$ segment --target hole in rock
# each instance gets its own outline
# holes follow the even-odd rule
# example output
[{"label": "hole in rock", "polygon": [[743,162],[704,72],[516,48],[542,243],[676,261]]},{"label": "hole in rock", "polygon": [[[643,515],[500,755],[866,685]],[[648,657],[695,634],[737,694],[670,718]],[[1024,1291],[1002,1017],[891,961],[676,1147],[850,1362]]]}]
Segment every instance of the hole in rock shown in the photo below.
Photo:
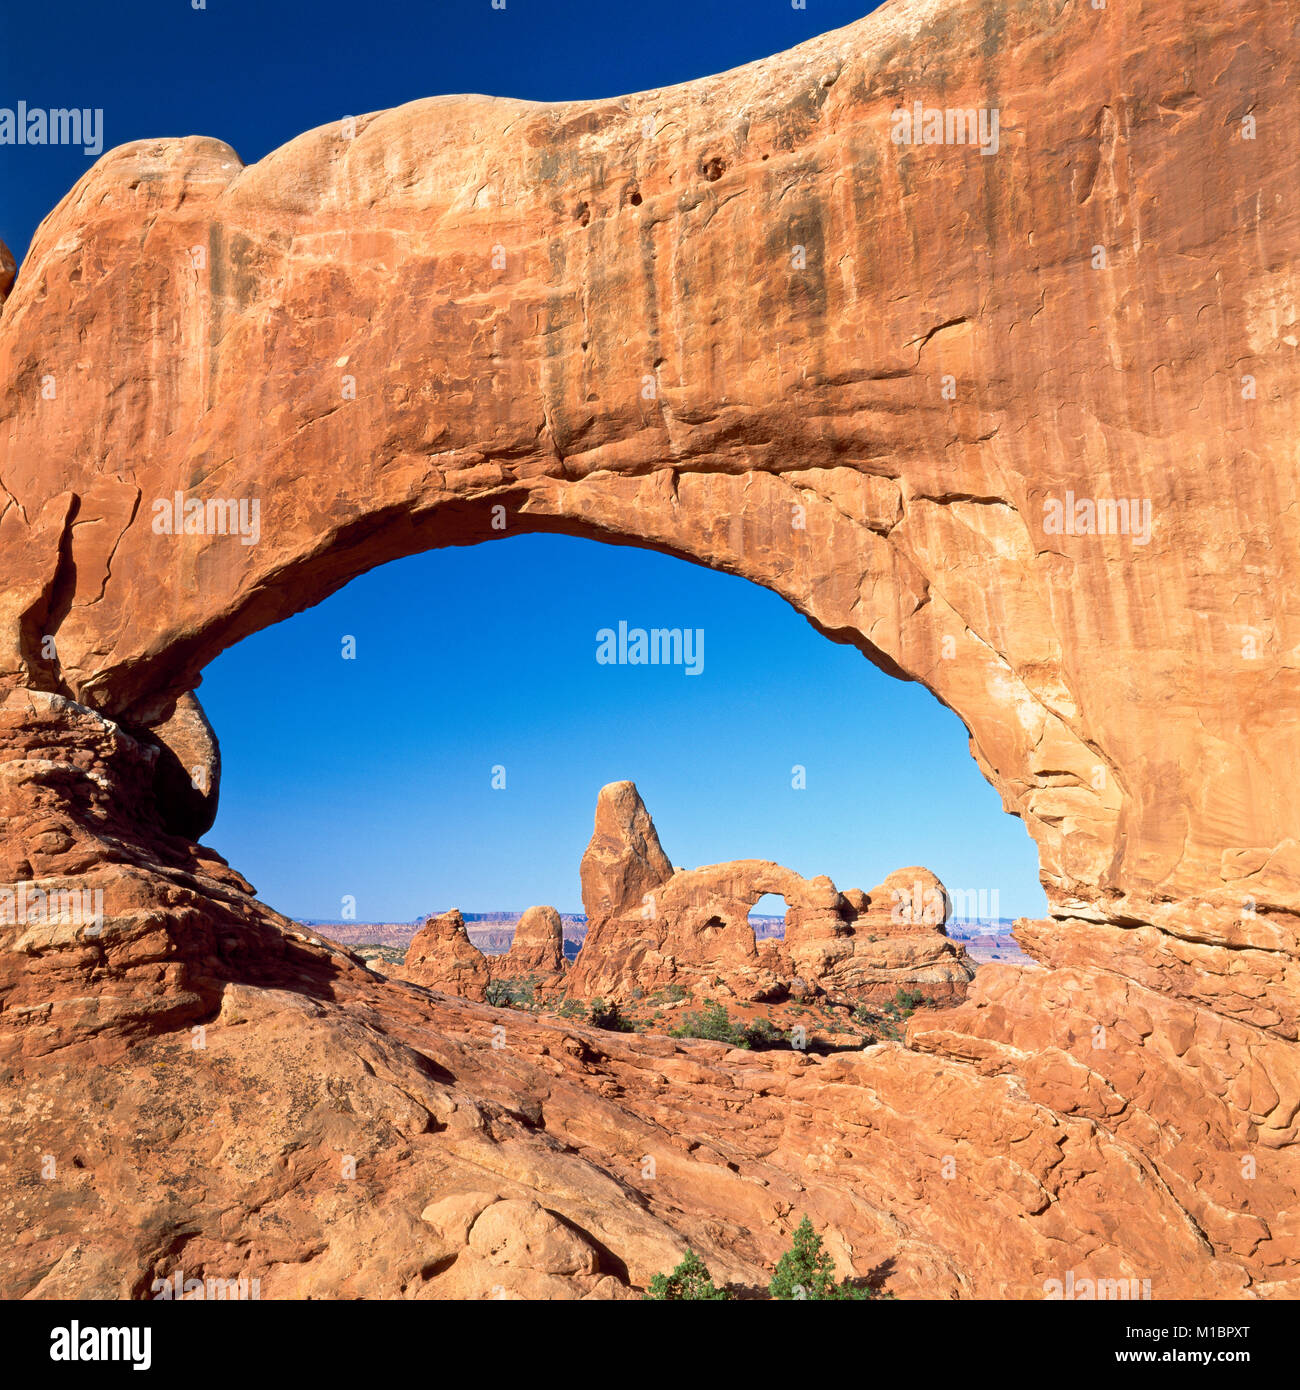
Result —
[{"label": "hole in rock", "polygon": [[[552,905],[565,919],[566,954],[582,936],[579,863],[591,835],[597,794],[607,782],[635,781],[673,865],[693,868],[735,860],[763,860],[867,892],[900,867],[924,864],[952,890],[984,892],[1001,917],[1045,914],[1033,844],[969,756],[967,730],[923,686],[887,677],[855,648],[828,641],[778,595],[745,580],[646,549],[554,534],[531,534],[411,555],[363,574],[314,607],[248,637],[211,663],[197,692],[222,746],[218,820],[204,839],[248,877],[269,905],[346,943],[406,943],[422,918],[458,907],[483,950],[504,950],[519,914],[531,905]],[[786,904],[772,894],[755,902],[751,915],[784,919]],[[638,643],[652,630],[668,633],[657,664]]]},{"label": "hole in rock", "polygon": [[785,915],[788,904],[779,894],[765,894],[749,910],[749,921],[757,940],[785,937]]}]

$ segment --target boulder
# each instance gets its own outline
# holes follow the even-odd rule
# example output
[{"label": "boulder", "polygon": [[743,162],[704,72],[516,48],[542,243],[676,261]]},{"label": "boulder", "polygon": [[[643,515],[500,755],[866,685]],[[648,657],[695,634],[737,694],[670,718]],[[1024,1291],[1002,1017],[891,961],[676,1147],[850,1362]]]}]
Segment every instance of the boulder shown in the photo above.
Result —
[{"label": "boulder", "polygon": [[563,950],[563,925],[558,912],[551,906],[531,906],[523,913],[515,927],[509,948],[503,955],[488,958],[494,976],[502,977],[534,976],[545,980],[562,974],[568,966]]},{"label": "boulder", "polygon": [[424,986],[481,1002],[485,999],[491,972],[487,959],[469,940],[460,910],[454,909],[442,914],[429,917],[410,942],[402,972],[402,977]]}]

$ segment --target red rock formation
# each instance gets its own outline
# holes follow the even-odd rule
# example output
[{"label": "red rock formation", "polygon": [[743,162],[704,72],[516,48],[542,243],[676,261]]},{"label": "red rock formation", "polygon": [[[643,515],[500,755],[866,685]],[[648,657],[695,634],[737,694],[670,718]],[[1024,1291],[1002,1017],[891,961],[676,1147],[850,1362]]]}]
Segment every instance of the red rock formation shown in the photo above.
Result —
[{"label": "red rock formation", "polygon": [[568,968],[563,951],[563,925],[557,910],[548,906],[534,906],[528,908],[519,919],[508,951],[502,956],[491,958],[490,963],[495,977],[534,976],[544,981],[560,975]]},{"label": "red rock formation", "polygon": [[178,697],[169,711],[148,730],[148,737],[158,744],[160,752],[154,782],[155,800],[165,825],[173,832],[196,839],[211,828],[216,816],[221,769],[220,754],[215,735],[194,693],[188,692]]},{"label": "red rock formation", "polygon": [[[0,1121],[4,1295],[140,1294],[183,1253],[187,1271],[261,1276],[264,1295],[435,1297],[525,1286],[601,1297],[669,1266],[689,1239],[721,1277],[761,1281],[797,1210],[834,1229],[844,1270],[896,1257],[898,1291],[1032,1297],[1063,1273],[1151,1279],[1155,1296],[1300,1295],[1298,700],[1296,250],[1300,111],[1288,5],[1159,0],[1134,8],[894,0],[869,18],[772,60],[673,89],[585,105],[442,98],[310,132],[249,169],[214,139],[143,141],[106,154],[43,223],[0,313],[0,818],[0,1063],[16,1082]],[[1037,843],[1051,920],[1017,928],[1043,971],[987,966],[962,1007],[914,1021],[908,1042],[827,1060],[591,1033],[513,1013],[504,1050],[491,1045],[502,1012],[370,975],[348,954],[273,914],[217,855],[175,831],[153,734],[224,646],[315,602],[372,565],[436,545],[492,539],[494,506],[510,525],[648,545],[770,586],[826,633],[933,691],[970,729],[973,756]],[[1001,110],[1001,150],[895,145],[892,112],[914,102]],[[191,502],[259,502],[257,537],[157,528],[178,490]],[[1065,498],[1151,505],[1146,535],[1055,525]],[[548,1224],[530,1202],[627,1266],[555,1272]],[[487,1184],[491,1203],[441,1230],[420,1213]],[[102,914],[34,911],[51,891],[103,893]],[[642,886],[611,883],[611,912]]]},{"label": "red rock formation", "polygon": [[920,866],[909,866],[893,872],[867,895],[855,889],[852,905],[856,931],[882,934],[914,931],[920,926],[943,928],[949,918],[950,902],[945,886],[932,871]]},{"label": "red rock formation", "polygon": [[[917,990],[932,1001],[960,1001],[974,972],[943,931],[948,901],[942,883],[925,868],[898,870],[869,896],[853,890],[848,902],[825,875],[811,880],[768,861],[745,860],[661,874],[666,863],[652,819],[633,783],[621,782],[603,788],[598,798],[595,829],[580,868],[589,929],[565,989],[570,998],[624,1001],[675,984],[700,992],[720,981],[739,998],[758,1001],[783,998],[796,983],[853,1003],[889,1000],[901,989]],[[756,941],[748,913],[765,894],[780,894],[788,904],[784,940]],[[646,871],[646,845],[654,846],[655,869]],[[610,894],[609,883],[626,885],[626,891]],[[612,900],[624,907],[609,911]]]},{"label": "red rock formation", "polygon": [[2,308],[12,286],[16,272],[16,265],[14,257],[4,242],[0,240],[0,308]]},{"label": "red rock formation", "polygon": [[459,909],[430,917],[412,939],[398,976],[426,987],[483,1002],[491,980],[528,980],[534,988],[550,989],[557,986],[567,966],[563,953],[563,929],[559,915],[553,907],[529,907],[519,920],[509,950],[498,956],[486,955],[471,941]]},{"label": "red rock formation", "polygon": [[594,831],[580,865],[583,905],[590,925],[593,920],[641,910],[646,896],[671,876],[674,870],[660,844],[655,828],[634,784],[627,781],[605,785],[598,795]]},{"label": "red rock formation", "polygon": [[876,1004],[892,1000],[900,990],[919,994],[931,1002],[961,1002],[975,973],[963,946],[948,939],[945,930],[949,901],[944,885],[929,869],[913,866],[895,871],[868,894],[853,889],[841,895],[841,914],[848,924],[833,932],[805,927],[793,934],[787,929],[787,946],[793,970],[834,998]]},{"label": "red rock formation", "polygon": [[469,940],[460,910],[453,909],[440,915],[431,916],[411,941],[402,971],[402,977],[427,987],[482,1002],[486,997],[486,990],[491,977],[490,961]]}]

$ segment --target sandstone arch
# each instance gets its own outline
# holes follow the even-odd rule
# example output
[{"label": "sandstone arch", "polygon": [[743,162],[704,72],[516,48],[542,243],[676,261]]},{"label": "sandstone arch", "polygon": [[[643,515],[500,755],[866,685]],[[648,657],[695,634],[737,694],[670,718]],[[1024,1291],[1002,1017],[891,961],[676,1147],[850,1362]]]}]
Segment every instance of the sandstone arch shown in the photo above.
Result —
[{"label": "sandstone arch", "polygon": [[[1019,8],[907,0],[789,54],[681,88],[562,106],[445,97],[309,133],[249,169],[213,139],[144,142],[107,154],[44,222],[0,312],[0,658],[5,880],[111,882],[117,895],[102,937],[58,924],[8,935],[1,979],[8,1052],[36,1057],[97,1038],[104,1048],[208,1016],[254,982],[321,998],[354,967],[260,907],[239,875],[159,817],[158,752],[147,739],[223,646],[322,597],[368,566],[429,546],[491,539],[494,505],[509,525],[653,546],[771,586],[831,637],[929,688],[965,720],[979,764],[1036,840],[1053,920],[1021,932],[1050,972],[992,971],[974,1003],[912,1033],[952,1096],[979,1095],[994,1136],[971,1123],[960,1141],[985,1156],[1019,1125],[1035,1133],[1036,1155],[999,1189],[1016,1192],[1014,1264],[1042,1273],[1045,1211],[1140,1275],[1174,1249],[1181,1287],[1279,1289],[1295,1274],[1299,859],[1297,845],[1296,479],[1295,184],[1300,126],[1285,6],[1154,3],[1128,16],[1047,0]],[[1003,152],[893,147],[889,112],[910,97],[1002,109]],[[1044,504],[1068,493],[1152,503],[1151,540],[1049,532]],[[261,538],[155,535],[151,509],[176,496],[259,501]],[[1071,1171],[1107,1172],[1123,1233],[1101,1222],[1056,1165],[1067,1150]],[[932,1259],[970,1289],[987,1230]],[[876,1096],[909,1095],[918,1057],[875,1063]],[[1271,113],[1268,159],[1236,138],[1241,114]],[[931,1258],[942,1219],[907,1211]],[[932,1211],[970,1220],[935,1186]],[[1088,1049],[1097,1025],[1125,1047]]]},{"label": "sandstone arch", "polygon": [[[761,859],[736,860],[689,869],[674,869],[661,848],[656,827],[633,782],[607,784],[598,795],[593,834],[579,868],[588,933],[566,984],[570,998],[625,1002],[673,987],[705,997],[718,988],[743,1001],[758,1003],[820,996],[857,1006],[888,1001],[902,988],[914,988],[930,1002],[961,1002],[974,972],[945,933],[947,890],[931,871],[917,866],[898,870],[868,894],[853,888],[842,894],[825,874],[810,879],[783,865]],[[783,939],[758,941],[749,917],[754,905],[766,894],[779,895],[787,905]]]},{"label": "sandstone arch", "polygon": [[[1285,286],[1235,246],[1234,200],[1259,195],[1262,228],[1280,235],[1286,165],[1207,153],[1209,111],[1164,132],[1155,105],[1133,102],[1097,135],[1095,83],[1055,71],[1055,36],[1099,57],[1120,41],[1101,18],[1051,6],[1009,25],[985,64],[982,39],[914,3],[734,74],[612,102],[553,106],[444,97],[306,134],[251,168],[213,139],[137,143],[106,155],[41,227],[0,320],[0,440],[9,499],[0,545],[24,559],[8,593],[3,676],[147,722],[226,644],[323,596],[365,567],[431,545],[490,539],[493,504],[515,529],[549,528],[660,547],[774,587],[827,633],[930,688],[964,718],[981,766],[1036,839],[1053,913],[1074,922],[1143,920],[1196,940],[1180,902],[1207,900],[1235,915],[1248,897],[1258,914],[1227,929],[1233,944],[1272,952],[1295,941],[1286,916],[1297,906],[1296,793],[1284,767],[1287,733],[1258,701],[1295,688],[1288,631],[1273,598],[1295,538],[1250,543],[1251,564],[1211,552],[1194,580],[1176,558],[1272,509],[1296,418],[1285,376]],[[993,87],[1052,95],[1007,105],[1003,154],[898,152],[888,118],[911,74],[908,52],[941,36],[952,101]],[[1042,499],[1086,486],[1088,494],[1153,500],[1153,543],[1045,534]],[[151,507],[179,492],[192,499],[258,498],[263,540],[155,536]],[[1154,16],[1128,42],[1124,58],[1153,94],[1191,81]],[[1224,268],[1213,333],[1174,285],[1191,252],[1211,241]],[[1100,279],[1082,251],[1098,239],[1129,241],[1141,198],[1143,250]],[[1224,371],[1227,360],[1252,367],[1267,408],[1243,402]],[[1254,53],[1281,42],[1261,9],[1246,25]],[[1192,163],[1217,184],[1194,201],[1177,171]],[[1208,614],[1195,643],[1173,638],[1189,608]],[[1261,656],[1242,666],[1242,628],[1257,632]],[[57,664],[35,650],[43,635],[57,639]],[[791,269],[790,246],[805,246],[807,270]],[[1208,48],[1191,71],[1218,74]],[[1201,484],[1175,489],[1192,465]]]}]

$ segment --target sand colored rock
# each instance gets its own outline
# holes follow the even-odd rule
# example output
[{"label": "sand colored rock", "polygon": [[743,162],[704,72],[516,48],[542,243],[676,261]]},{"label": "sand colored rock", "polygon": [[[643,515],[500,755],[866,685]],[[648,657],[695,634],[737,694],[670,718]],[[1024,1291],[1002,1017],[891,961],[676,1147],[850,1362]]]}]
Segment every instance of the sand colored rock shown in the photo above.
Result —
[{"label": "sand colored rock", "polygon": [[598,797],[593,834],[581,861],[580,872],[584,910],[590,921],[642,909],[644,898],[672,875],[673,868],[661,846],[652,821],[634,784],[626,781],[605,785]]},{"label": "sand colored rock", "polygon": [[486,955],[470,939],[459,909],[430,917],[412,939],[403,966],[395,971],[396,976],[430,988],[478,1001],[486,1000],[489,984],[495,979],[524,985],[548,995],[560,987],[567,963],[563,954],[563,926],[559,915],[553,907],[533,906],[520,916],[509,950],[499,955]]},{"label": "sand colored rock", "polygon": [[932,871],[920,866],[909,866],[894,871],[879,885],[868,893],[855,895],[853,906],[855,928],[861,931],[884,933],[913,931],[918,927],[944,927],[950,915],[950,901],[944,885]]},{"label": "sand colored rock", "polygon": [[[891,999],[899,989],[916,990],[932,1002],[961,1000],[974,973],[960,948],[943,934],[948,898],[941,882],[926,868],[900,869],[869,895],[857,892],[847,901],[825,875],[810,880],[770,861],[744,860],[672,872],[654,886],[642,869],[645,845],[651,842],[662,856],[654,823],[633,783],[621,782],[603,788],[598,798],[595,831],[583,860],[582,883],[602,885],[583,897],[590,921],[587,936],[565,986],[569,998],[625,1001],[673,985],[704,994],[720,983],[742,1000],[761,1001],[786,997],[794,981],[841,1001],[867,1003]],[[784,939],[757,942],[748,915],[761,896],[779,894],[787,903]],[[631,905],[621,911],[601,910],[614,896],[602,890],[609,880],[636,884],[621,900]],[[625,809],[619,818],[608,813],[615,803]],[[594,858],[600,876],[589,870]]]},{"label": "sand colored rock", "polygon": [[491,973],[487,958],[469,941],[462,916],[457,908],[442,914],[431,916],[412,939],[401,973],[402,977],[427,987],[479,1001],[484,1000]]},{"label": "sand colored rock", "polygon": [[519,919],[509,948],[504,955],[489,959],[494,973],[499,976],[535,976],[544,980],[560,975],[568,968],[563,949],[563,925],[558,912],[551,906],[534,906],[528,908]]},{"label": "sand colored rock", "polygon": [[468,1245],[475,1254],[493,1264],[518,1267],[549,1275],[578,1275],[595,1273],[598,1261],[595,1249],[572,1229],[534,1201],[503,1200],[493,1203],[475,1220],[469,1232]]},{"label": "sand colored rock", "polygon": [[[1300,1296],[1298,685],[1296,186],[1300,116],[1288,6],[1159,0],[1138,9],[894,0],[860,22],[770,60],[676,88],[575,105],[444,97],[309,132],[250,168],[214,139],[146,140],[105,154],[42,224],[0,315],[0,888],[0,1063],[14,1081],[0,1119],[4,1296],[144,1296],[182,1252],[187,1273],[261,1278],[264,1297],[626,1296],[692,1244],[720,1278],[761,1284],[800,1210],[829,1232],[843,1273],[889,1267],[900,1294],[1037,1297],[1063,1274],[1151,1279],[1153,1297]],[[350,953],[278,916],[219,855],[177,832],[148,733],[228,644],[316,602],[373,565],[437,545],[494,539],[493,507],[510,526],[646,545],[762,583],[890,673],[923,683],[967,724],[978,764],[1036,841],[1050,917],[1016,930],[1043,970],[985,967],[961,1007],[914,1022],[907,1046],[823,1058],[600,1034],[511,1012],[506,1049],[491,1046],[502,1011],[367,972]],[[492,1202],[534,1203],[614,1260],[570,1275],[495,1262],[420,1213],[490,1180]],[[1000,151],[895,144],[893,113],[915,102],[1001,111]],[[598,865],[602,911],[623,912],[670,877],[650,841],[629,875]],[[203,531],[166,531],[177,492],[203,509]]]}]

